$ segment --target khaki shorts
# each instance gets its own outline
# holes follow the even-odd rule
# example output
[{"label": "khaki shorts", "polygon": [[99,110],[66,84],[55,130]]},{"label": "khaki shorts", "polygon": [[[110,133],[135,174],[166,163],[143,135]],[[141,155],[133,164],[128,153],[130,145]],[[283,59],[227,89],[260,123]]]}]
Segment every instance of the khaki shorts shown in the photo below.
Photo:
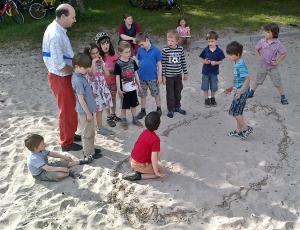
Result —
[{"label": "khaki shorts", "polygon": [[[152,174],[154,175],[155,173],[153,167],[151,163],[140,163],[136,161],[132,158],[130,156],[130,162],[131,166],[134,171],[137,171],[144,174]],[[158,172],[163,173],[164,173],[164,170],[162,166],[158,165]]]},{"label": "khaki shorts", "polygon": [[[48,172],[44,170],[42,170],[44,171],[40,174],[36,176],[33,176],[35,179],[43,181],[58,181],[57,174],[59,172]],[[63,167],[68,168],[69,162],[64,160],[60,161],[56,161],[52,163],[47,164],[54,167]]]},{"label": "khaki shorts", "polygon": [[257,78],[255,84],[260,85],[262,85],[265,79],[267,74],[269,75],[274,86],[274,87],[278,88],[282,86],[281,78],[277,65],[275,68],[269,69],[261,65],[261,66],[258,71],[257,76]]}]

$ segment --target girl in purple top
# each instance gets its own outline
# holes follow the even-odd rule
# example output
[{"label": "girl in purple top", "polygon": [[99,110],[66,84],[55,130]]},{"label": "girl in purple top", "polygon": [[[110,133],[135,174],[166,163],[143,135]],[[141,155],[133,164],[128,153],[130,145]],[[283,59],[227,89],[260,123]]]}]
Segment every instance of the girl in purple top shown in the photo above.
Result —
[{"label": "girl in purple top", "polygon": [[[278,89],[281,95],[281,103],[284,105],[289,104],[288,100],[286,99],[279,71],[278,70],[278,66],[279,62],[285,58],[286,54],[286,49],[281,42],[277,39],[279,34],[279,29],[278,25],[274,23],[270,23],[264,27],[265,33],[265,37],[258,42],[255,47],[255,51],[261,63],[261,66],[258,72],[256,81],[253,85],[248,97],[251,98],[254,96],[254,92],[258,86],[263,84],[267,74],[269,75],[272,81],[274,86]],[[277,59],[277,53],[281,56]]]}]

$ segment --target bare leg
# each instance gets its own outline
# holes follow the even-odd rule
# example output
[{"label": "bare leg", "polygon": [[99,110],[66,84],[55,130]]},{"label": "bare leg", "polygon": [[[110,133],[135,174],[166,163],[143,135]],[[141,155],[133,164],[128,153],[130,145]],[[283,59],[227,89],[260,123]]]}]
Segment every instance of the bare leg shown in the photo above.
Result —
[{"label": "bare leg", "polygon": [[161,107],[161,101],[160,96],[156,96],[158,97],[155,97],[156,105],[159,107]]},{"label": "bare leg", "polygon": [[284,92],[283,86],[282,86],[278,88],[278,92],[279,91],[281,95],[282,95],[286,94]]},{"label": "bare leg", "polygon": [[136,113],[136,108],[134,107],[129,108],[131,109],[132,115],[133,117],[137,116]]},{"label": "bare leg", "polygon": [[121,112],[122,118],[126,118],[126,109],[121,109]]},{"label": "bare leg", "polygon": [[58,179],[67,177],[70,175],[67,173],[63,172],[59,172],[58,171],[57,176]]},{"label": "bare leg", "polygon": [[111,100],[113,101],[113,107],[111,109],[111,113],[114,114],[115,114],[116,110],[116,98]]},{"label": "bare leg", "polygon": [[144,109],[145,109],[146,105],[146,97],[141,97],[141,108]]},{"label": "bare leg", "polygon": [[111,116],[110,109],[105,109],[107,116],[108,117],[110,117]]},{"label": "bare leg", "polygon": [[259,85],[255,83],[254,83],[251,88],[254,92],[255,91]]},{"label": "bare leg", "polygon": [[188,50],[191,43],[191,38],[186,38],[187,48]]},{"label": "bare leg", "polygon": [[145,179],[153,179],[158,178],[158,176],[154,174],[141,174],[141,178],[142,180]]},{"label": "bare leg", "polygon": [[215,97],[215,92],[211,91],[211,96],[212,98]]},{"label": "bare leg", "polygon": [[208,91],[204,91],[205,100],[206,99],[208,99]]},{"label": "bare leg", "polygon": [[243,129],[247,129],[247,125],[244,120],[243,117],[243,115],[238,115],[240,116],[234,116],[235,120],[236,118],[237,124],[237,130],[235,131],[240,132],[241,132],[243,127]]},{"label": "bare leg", "polygon": [[103,111],[100,111],[96,112],[96,117],[97,125],[98,127],[102,127],[102,115]]},{"label": "bare leg", "polygon": [[181,45],[182,46],[184,42],[184,39],[183,38],[179,38],[179,45]]},{"label": "bare leg", "polygon": [[71,161],[73,162],[69,162],[68,167],[73,167],[71,166],[79,165],[80,162],[78,161]]}]

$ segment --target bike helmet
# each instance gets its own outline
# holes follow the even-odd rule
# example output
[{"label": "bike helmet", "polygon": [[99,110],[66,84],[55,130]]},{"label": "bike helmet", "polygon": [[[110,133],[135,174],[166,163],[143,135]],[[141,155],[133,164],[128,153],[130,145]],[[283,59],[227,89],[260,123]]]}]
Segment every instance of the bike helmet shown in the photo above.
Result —
[{"label": "bike helmet", "polygon": [[104,38],[110,38],[109,34],[105,32],[100,32],[102,33],[98,33],[95,38],[96,44],[98,44],[100,40],[102,40]]}]

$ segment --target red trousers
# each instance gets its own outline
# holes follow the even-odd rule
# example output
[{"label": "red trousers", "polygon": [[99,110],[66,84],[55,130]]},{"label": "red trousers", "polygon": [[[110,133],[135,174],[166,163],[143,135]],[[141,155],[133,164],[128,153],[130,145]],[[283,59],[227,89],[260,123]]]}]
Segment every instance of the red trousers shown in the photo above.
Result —
[{"label": "red trousers", "polygon": [[60,140],[59,144],[63,146],[68,146],[74,142],[74,136],[77,129],[78,123],[78,118],[77,113],[75,110],[76,104],[76,100],[72,86],[71,79],[72,75],[70,75],[63,77],[54,74],[49,72],[48,75],[48,81],[51,88],[57,100],[58,107],[59,111],[59,122]]}]

